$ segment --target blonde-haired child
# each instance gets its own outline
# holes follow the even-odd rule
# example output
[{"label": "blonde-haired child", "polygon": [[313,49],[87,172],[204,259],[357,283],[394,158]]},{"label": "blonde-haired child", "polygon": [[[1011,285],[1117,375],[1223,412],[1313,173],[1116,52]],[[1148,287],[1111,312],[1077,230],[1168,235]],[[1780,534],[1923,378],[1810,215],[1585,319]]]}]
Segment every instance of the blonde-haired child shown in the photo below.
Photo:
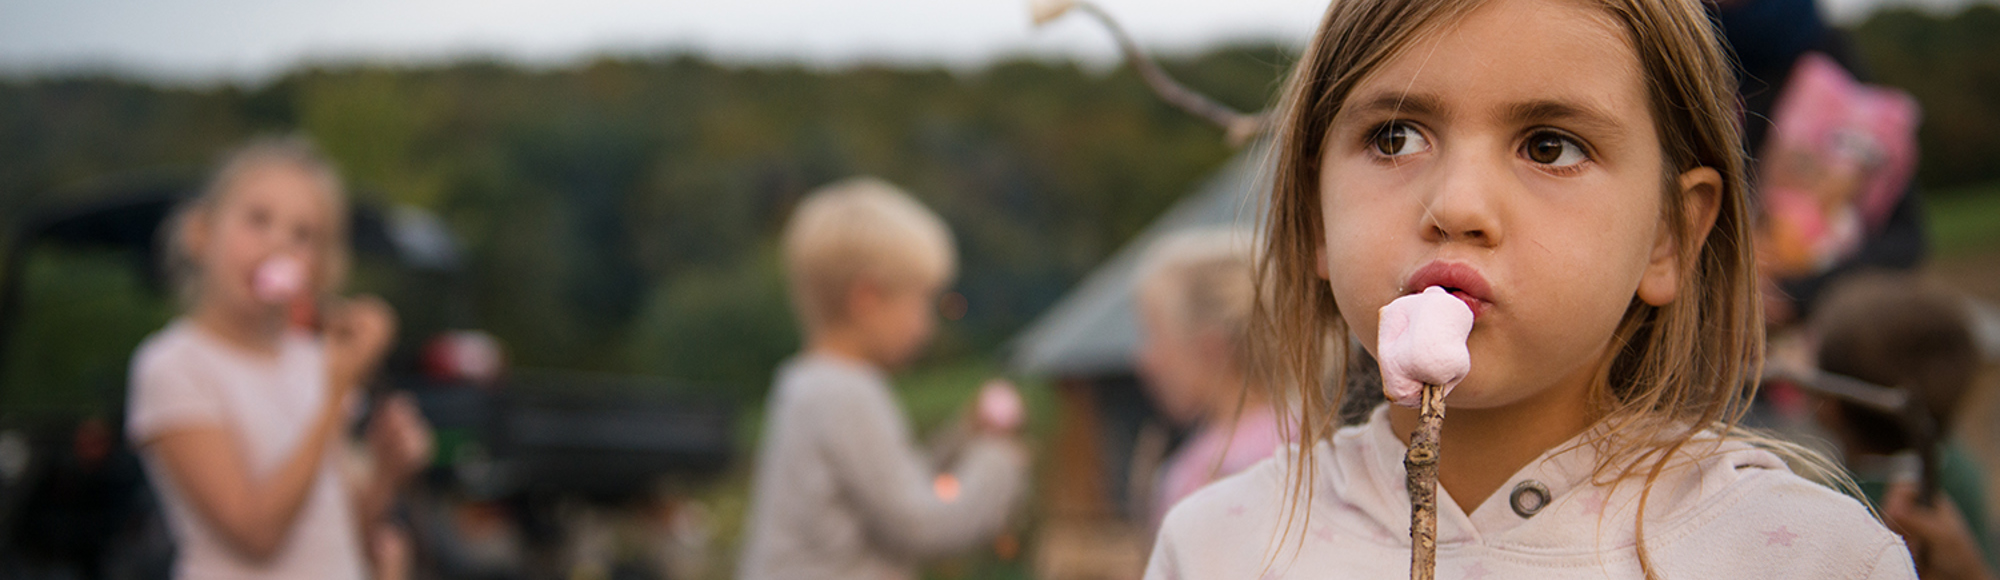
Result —
[{"label": "blonde-haired child", "polygon": [[1411,506],[1403,460],[1418,412],[1390,404],[1359,426],[1335,429],[1337,393],[1323,388],[1322,372],[1345,363],[1347,338],[1376,353],[1379,309],[1397,298],[1440,285],[1473,311],[1470,374],[1448,395],[1438,470],[1435,574],[1443,578],[1911,578],[1912,562],[1902,542],[1855,500],[1791,472],[1784,457],[1815,457],[1737,428],[1762,358],[1762,334],[1731,69],[1699,0],[1343,0],[1333,2],[1293,74],[1278,113],[1273,188],[1262,277],[1271,284],[1259,313],[1261,370],[1299,396],[1301,448],[1199,491],[1169,514],[1148,569],[1149,578],[1396,578],[1411,573]]},{"label": "blonde-haired child", "polygon": [[[911,361],[932,336],[938,298],[955,273],[955,252],[948,228],[937,216],[896,187],[874,178],[855,178],[813,191],[799,204],[783,233],[783,255],[794,304],[805,335],[805,351],[780,368],[769,401],[754,479],[746,543],[737,575],[747,579],[912,578],[918,560],[969,549],[998,531],[1023,488],[1026,456],[1013,435],[1019,424],[1018,398],[1012,412],[975,412],[974,433],[943,480],[913,444],[909,426],[891,390],[887,375]],[[997,394],[1012,395],[1011,387],[992,387]]]},{"label": "blonde-haired child", "polygon": [[1251,232],[1234,229],[1207,229],[1170,233],[1148,250],[1141,267],[1136,302],[1142,334],[1137,367],[1147,392],[1169,420],[1195,428],[1178,450],[1162,464],[1152,503],[1151,524],[1156,527],[1175,503],[1214,480],[1235,473],[1271,455],[1283,440],[1277,418],[1265,389],[1251,383],[1246,360],[1251,315],[1256,295],[1254,241]]},{"label": "blonde-haired child", "polygon": [[163,242],[186,309],[183,315],[145,341],[133,356],[127,429],[161,495],[178,549],[174,575],[179,578],[335,578],[394,577],[406,571],[406,548],[398,534],[378,524],[399,485],[428,459],[429,431],[408,398],[391,398],[370,425],[368,463],[352,461],[344,435],[354,392],[380,360],[393,335],[393,315],[380,300],[369,298],[326,304],[324,338],[314,336],[293,323],[294,310],[338,288],[346,268],[347,212],[339,176],[308,142],[295,136],[257,139],[228,156],[204,190],[169,222]]}]

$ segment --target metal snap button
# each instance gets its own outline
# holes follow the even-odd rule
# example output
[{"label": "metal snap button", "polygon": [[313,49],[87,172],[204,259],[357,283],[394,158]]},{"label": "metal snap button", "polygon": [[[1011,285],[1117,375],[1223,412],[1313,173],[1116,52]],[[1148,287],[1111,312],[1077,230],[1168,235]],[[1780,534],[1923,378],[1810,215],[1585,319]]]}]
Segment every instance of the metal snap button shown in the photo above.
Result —
[{"label": "metal snap button", "polygon": [[1551,499],[1551,493],[1545,485],[1533,480],[1524,480],[1516,485],[1513,489],[1510,496],[1510,505],[1513,511],[1522,518],[1530,518],[1547,506]]}]

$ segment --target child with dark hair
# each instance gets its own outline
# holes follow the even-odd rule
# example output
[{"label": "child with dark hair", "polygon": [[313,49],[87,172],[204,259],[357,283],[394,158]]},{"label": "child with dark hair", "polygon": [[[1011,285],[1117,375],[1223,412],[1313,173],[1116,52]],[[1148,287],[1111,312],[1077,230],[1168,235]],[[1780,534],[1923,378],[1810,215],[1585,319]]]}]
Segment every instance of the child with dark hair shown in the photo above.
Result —
[{"label": "child with dark hair", "polygon": [[[1928,411],[1938,433],[1949,434],[1983,364],[1963,298],[1932,281],[1907,273],[1871,272],[1852,276],[1829,287],[1811,323],[1819,338],[1817,362],[1820,369],[1884,386],[1907,389]],[[1962,563],[1984,578],[1986,560],[1980,548],[1989,545],[1982,467],[1961,443],[1946,435],[1938,448],[1940,498],[1930,507],[1913,505],[1914,486],[1895,486],[1910,470],[1902,452],[1916,444],[1902,422],[1881,412],[1852,403],[1835,401],[1820,407],[1816,419],[1835,435],[1858,485],[1871,501],[1884,507],[1892,525],[1921,518],[1943,530],[1929,531],[1922,521],[1900,526],[1925,577],[1969,577],[1961,574],[1930,574],[1932,570]],[[1962,537],[1924,537],[1953,534],[1948,519],[1958,519]]]}]

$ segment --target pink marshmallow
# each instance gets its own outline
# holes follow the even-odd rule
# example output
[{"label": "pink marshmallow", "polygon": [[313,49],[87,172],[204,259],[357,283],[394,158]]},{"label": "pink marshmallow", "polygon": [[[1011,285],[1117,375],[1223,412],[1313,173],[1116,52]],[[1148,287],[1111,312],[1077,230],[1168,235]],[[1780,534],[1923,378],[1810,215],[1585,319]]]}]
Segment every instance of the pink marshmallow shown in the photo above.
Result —
[{"label": "pink marshmallow", "polygon": [[976,412],[982,422],[991,427],[1005,431],[1010,431],[1019,427],[1025,419],[1024,403],[1018,391],[1005,382],[996,380],[987,383],[981,390],[976,403]]},{"label": "pink marshmallow", "polygon": [[281,255],[269,258],[259,264],[253,274],[252,289],[256,298],[268,304],[279,305],[290,303],[305,290],[306,273],[304,264],[297,258]]},{"label": "pink marshmallow", "polygon": [[1419,293],[1402,297],[1381,308],[1377,347],[1385,395],[1397,404],[1413,408],[1420,405],[1423,384],[1438,384],[1447,393],[1470,372],[1470,357],[1466,342],[1474,321],[1474,314],[1463,301],[1440,287],[1432,286]]}]

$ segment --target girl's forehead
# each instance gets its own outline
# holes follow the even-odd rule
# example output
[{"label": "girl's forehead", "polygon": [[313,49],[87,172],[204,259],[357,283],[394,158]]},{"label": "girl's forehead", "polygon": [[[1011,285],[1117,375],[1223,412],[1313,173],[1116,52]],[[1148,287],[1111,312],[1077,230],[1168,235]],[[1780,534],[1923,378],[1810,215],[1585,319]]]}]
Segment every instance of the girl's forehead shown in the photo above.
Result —
[{"label": "girl's forehead", "polygon": [[1554,114],[1573,115],[1593,121],[1619,124],[1642,123],[1647,119],[1647,91],[1638,57],[1623,26],[1602,8],[1573,0],[1495,0],[1481,4],[1461,17],[1436,23],[1363,77],[1345,97],[1341,110],[1343,116],[1388,108],[1399,114],[1421,114],[1445,117],[1476,116],[1522,117]]},{"label": "girl's forehead", "polygon": [[316,218],[331,218],[337,199],[337,194],[329,189],[325,181],[304,168],[284,163],[261,164],[247,168],[229,182],[222,193],[221,206],[249,203],[265,206],[298,210],[302,213],[311,213]]}]

